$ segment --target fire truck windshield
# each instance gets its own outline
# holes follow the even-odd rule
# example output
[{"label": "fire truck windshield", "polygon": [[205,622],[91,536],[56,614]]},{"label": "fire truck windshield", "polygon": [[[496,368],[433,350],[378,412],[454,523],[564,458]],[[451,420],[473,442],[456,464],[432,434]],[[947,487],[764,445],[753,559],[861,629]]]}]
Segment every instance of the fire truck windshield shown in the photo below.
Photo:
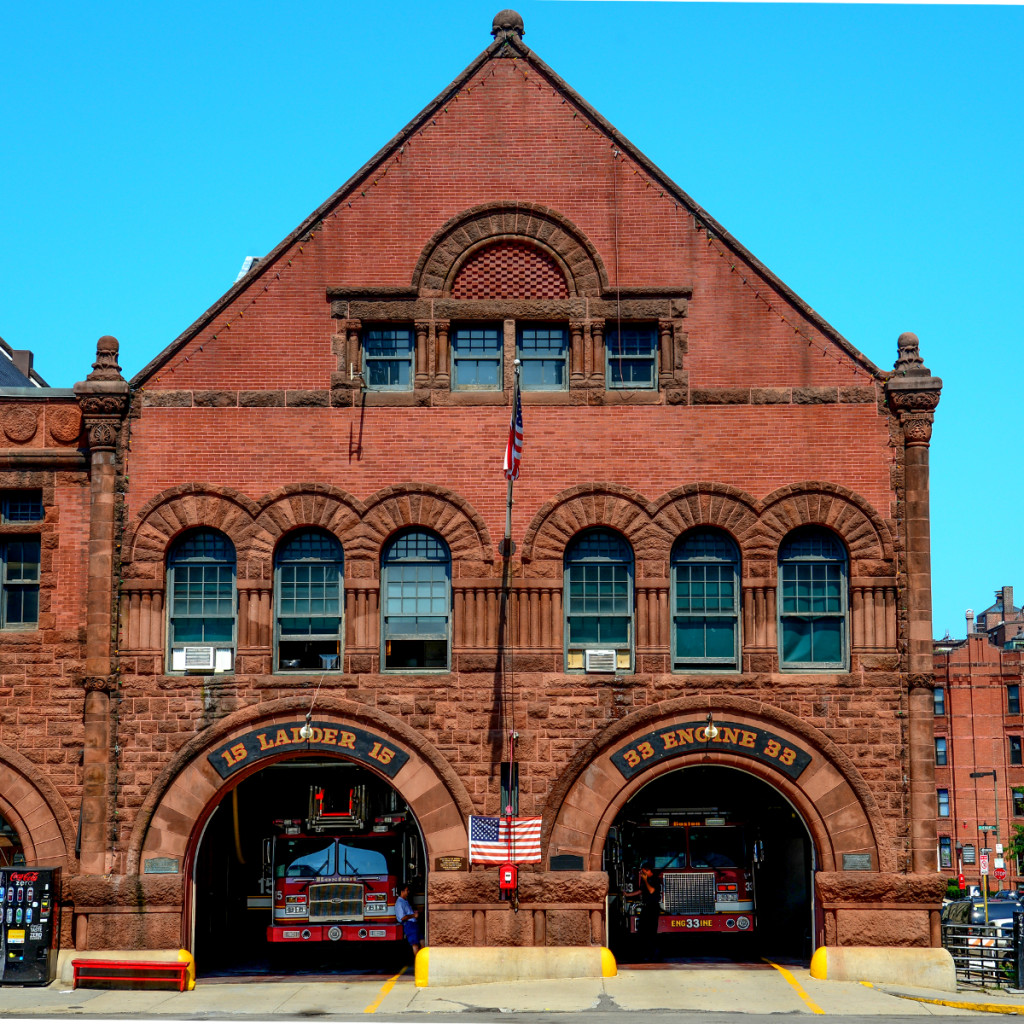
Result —
[{"label": "fire truck windshield", "polygon": [[374,849],[367,849],[339,842],[338,853],[338,874],[345,875],[384,875],[388,873],[387,859],[384,852]]},{"label": "fire truck windshield", "polygon": [[740,827],[695,827],[690,830],[689,840],[691,863],[694,868],[734,868],[744,863],[744,849],[743,832]]},{"label": "fire truck windshield", "polygon": [[654,869],[660,871],[667,869],[682,869],[686,867],[685,836],[682,830],[676,830],[664,832],[652,830],[645,836],[646,856],[653,860]]},{"label": "fire truck windshield", "polygon": [[335,840],[279,837],[277,841],[276,860],[276,877],[311,877],[336,874]]}]

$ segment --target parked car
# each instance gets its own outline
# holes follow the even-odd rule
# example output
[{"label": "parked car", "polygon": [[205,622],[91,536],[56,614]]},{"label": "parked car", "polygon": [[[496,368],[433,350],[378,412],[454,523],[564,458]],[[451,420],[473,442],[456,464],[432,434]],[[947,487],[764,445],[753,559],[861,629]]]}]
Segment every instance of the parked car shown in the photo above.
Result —
[{"label": "parked car", "polygon": [[[976,898],[954,901],[944,906],[941,915],[941,922],[959,925],[984,925],[986,921],[984,900]],[[1012,926],[1014,912],[1024,908],[1021,902],[1015,899],[998,899],[994,897],[988,900],[988,924],[1003,927]]]}]

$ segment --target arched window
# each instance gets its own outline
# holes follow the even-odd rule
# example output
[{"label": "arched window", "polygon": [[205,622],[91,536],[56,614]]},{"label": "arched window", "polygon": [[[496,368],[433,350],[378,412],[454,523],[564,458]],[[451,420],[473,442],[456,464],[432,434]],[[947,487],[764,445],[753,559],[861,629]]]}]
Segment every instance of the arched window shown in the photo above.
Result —
[{"label": "arched window", "polygon": [[279,546],[275,556],[275,594],[277,671],[315,671],[340,670],[342,666],[343,620],[343,550],[338,540],[327,532],[317,529],[302,529],[287,536]]},{"label": "arched window", "polygon": [[739,550],[730,536],[719,529],[701,528],[692,530],[677,540],[672,552],[673,668],[678,670],[723,668],[736,670],[740,665],[739,618],[740,605],[739,566]]},{"label": "arched window", "polygon": [[235,576],[236,559],[234,547],[226,536],[216,530],[201,528],[187,532],[175,542],[168,555],[169,645],[172,671],[230,671],[233,666],[236,615]]},{"label": "arched window", "polygon": [[779,627],[780,667],[784,669],[844,669],[848,666],[847,617],[847,559],[844,547],[835,535],[824,529],[808,527],[796,530],[785,539],[779,549]]},{"label": "arched window", "polygon": [[633,662],[633,553],[628,543],[617,533],[604,529],[593,529],[578,535],[566,549],[564,582],[566,666],[570,670],[601,671],[631,671]]},{"label": "arched window", "polygon": [[448,670],[450,662],[451,559],[448,547],[440,537],[426,530],[412,529],[399,534],[385,548],[382,559],[382,612],[381,663],[384,670],[430,669]]}]

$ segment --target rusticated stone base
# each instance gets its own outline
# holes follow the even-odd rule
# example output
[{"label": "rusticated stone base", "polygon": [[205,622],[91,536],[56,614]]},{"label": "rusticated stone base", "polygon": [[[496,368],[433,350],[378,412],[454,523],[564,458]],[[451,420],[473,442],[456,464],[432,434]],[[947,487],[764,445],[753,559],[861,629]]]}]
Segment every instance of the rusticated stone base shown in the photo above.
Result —
[{"label": "rusticated stone base", "polygon": [[71,878],[65,888],[65,895],[72,903],[74,945],[79,950],[176,948],[181,945],[183,876],[175,874],[156,876],[132,875],[120,876],[83,875]]}]

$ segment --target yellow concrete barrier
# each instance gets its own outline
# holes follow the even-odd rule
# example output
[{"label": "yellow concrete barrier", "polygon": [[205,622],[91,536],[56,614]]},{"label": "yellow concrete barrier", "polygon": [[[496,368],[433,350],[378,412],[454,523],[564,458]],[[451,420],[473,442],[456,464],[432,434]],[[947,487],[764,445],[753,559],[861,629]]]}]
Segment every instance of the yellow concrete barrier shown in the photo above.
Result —
[{"label": "yellow concrete barrier", "polygon": [[72,960],[93,959],[143,961],[175,961],[188,963],[188,976],[187,989],[191,991],[195,986],[195,963],[192,954],[185,949],[131,950],[96,950],[80,951],[72,948],[59,950],[56,976],[62,984],[71,985],[73,978]]},{"label": "yellow concrete barrier", "polygon": [[566,978],[613,977],[618,973],[614,955],[606,947],[428,947],[420,950],[415,959],[415,983],[417,987],[432,987]]},{"label": "yellow concrete barrier", "polygon": [[957,990],[954,963],[949,951],[939,948],[872,947],[823,947],[816,949],[811,961],[810,972],[813,978],[824,980],[895,984],[953,992]]}]

